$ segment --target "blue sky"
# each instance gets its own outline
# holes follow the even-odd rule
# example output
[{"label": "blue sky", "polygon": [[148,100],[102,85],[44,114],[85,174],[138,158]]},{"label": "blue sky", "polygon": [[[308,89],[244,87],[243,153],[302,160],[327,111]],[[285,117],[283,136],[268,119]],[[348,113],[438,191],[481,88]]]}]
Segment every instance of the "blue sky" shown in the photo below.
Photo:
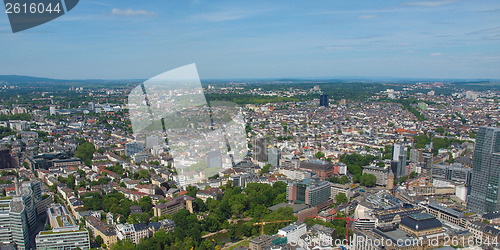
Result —
[{"label": "blue sky", "polygon": [[14,74],[69,79],[144,79],[190,63],[196,63],[202,79],[217,78],[251,78],[373,76],[432,78],[500,78],[500,0],[429,0],[403,1],[387,0],[343,1],[337,0],[315,1],[259,1],[157,0],[139,1],[117,0],[80,0],[79,4],[71,11],[58,19],[26,31],[12,34],[5,11],[0,14],[0,74]]}]

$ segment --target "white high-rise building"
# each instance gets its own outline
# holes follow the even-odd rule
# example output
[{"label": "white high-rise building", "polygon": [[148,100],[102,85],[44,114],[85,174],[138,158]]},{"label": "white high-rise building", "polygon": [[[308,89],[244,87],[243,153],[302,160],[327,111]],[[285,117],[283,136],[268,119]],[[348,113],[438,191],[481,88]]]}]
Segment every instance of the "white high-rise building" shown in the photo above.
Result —
[{"label": "white high-rise building", "polygon": [[49,115],[51,116],[56,114],[56,107],[54,106],[50,106],[49,111]]},{"label": "white high-rise building", "polygon": [[37,220],[41,213],[45,211],[44,204],[46,204],[45,200],[42,200],[41,191],[41,183],[38,181],[33,181],[31,182],[24,182],[20,188],[16,187],[17,196],[3,197],[0,201],[0,241],[2,242],[14,244],[21,250],[34,248],[33,244],[30,240],[30,234],[34,233],[37,227]]},{"label": "white high-rise building", "polygon": [[407,172],[406,165],[407,154],[405,145],[399,144],[394,144],[393,151],[393,158],[391,164],[391,168],[395,176],[395,178],[400,178],[408,174]]}]

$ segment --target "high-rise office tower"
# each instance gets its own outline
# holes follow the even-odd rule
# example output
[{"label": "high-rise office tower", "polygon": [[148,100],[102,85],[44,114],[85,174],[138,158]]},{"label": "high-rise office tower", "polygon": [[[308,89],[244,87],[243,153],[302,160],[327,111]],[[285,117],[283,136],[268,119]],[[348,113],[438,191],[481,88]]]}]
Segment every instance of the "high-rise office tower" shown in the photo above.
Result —
[{"label": "high-rise office tower", "polygon": [[95,103],[93,102],[89,102],[89,111],[95,111]]},{"label": "high-rise office tower", "polygon": [[254,138],[253,143],[253,160],[259,162],[267,162],[268,158],[268,143],[267,138],[263,137],[259,137],[261,138]]},{"label": "high-rise office tower", "polygon": [[287,198],[290,203],[297,203],[306,204],[312,206],[316,206],[325,202],[329,200],[331,195],[331,184],[327,181],[321,181],[318,179],[305,179],[301,181],[289,183],[287,187]]},{"label": "high-rise office tower", "polygon": [[410,161],[415,164],[420,163],[423,161],[423,150],[421,149],[412,148],[410,151]]},{"label": "high-rise office tower", "polygon": [[144,144],[140,142],[132,142],[125,144],[125,152],[126,156],[130,157],[137,153],[140,153],[144,151]]},{"label": "high-rise office tower", "polygon": [[401,144],[394,144],[393,151],[393,158],[391,164],[391,168],[394,174],[396,180],[408,174],[407,172],[406,163],[407,155],[406,148]]},{"label": "high-rise office tower", "polygon": [[329,102],[328,95],[325,94],[321,94],[320,97],[320,106],[327,107],[329,107]]},{"label": "high-rise office tower", "polygon": [[476,139],[474,154],[471,188],[471,193],[469,197],[467,207],[471,210],[477,213],[483,213],[496,211],[500,210],[500,142],[500,128],[488,127],[483,127],[479,129]]},{"label": "high-rise office tower", "polygon": [[423,163],[422,168],[422,172],[424,175],[428,175],[430,176],[432,172],[433,162],[433,157],[432,153],[423,153],[422,156]]},{"label": "high-rise office tower", "polygon": [[270,147],[268,151],[268,163],[271,164],[272,167],[276,167],[279,166],[280,159],[281,157],[281,153],[280,149],[274,147]]},{"label": "high-rise office tower", "polygon": [[32,237],[37,231],[37,221],[40,217],[42,213],[46,211],[47,201],[50,201],[50,197],[42,201],[41,188],[41,182],[34,180],[36,181],[26,182],[22,183],[21,187],[16,186],[17,192],[17,196],[8,196],[0,199],[0,242],[12,243],[16,245],[18,249],[30,249],[34,248]]}]

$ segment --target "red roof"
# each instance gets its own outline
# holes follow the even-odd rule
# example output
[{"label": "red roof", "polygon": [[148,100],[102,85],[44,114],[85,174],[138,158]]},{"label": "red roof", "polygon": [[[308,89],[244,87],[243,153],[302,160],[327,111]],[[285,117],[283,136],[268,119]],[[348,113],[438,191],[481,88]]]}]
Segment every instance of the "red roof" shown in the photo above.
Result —
[{"label": "red roof", "polygon": [[414,131],[404,129],[400,128],[401,129],[397,129],[394,131],[400,134],[407,133],[416,134],[416,132]]}]

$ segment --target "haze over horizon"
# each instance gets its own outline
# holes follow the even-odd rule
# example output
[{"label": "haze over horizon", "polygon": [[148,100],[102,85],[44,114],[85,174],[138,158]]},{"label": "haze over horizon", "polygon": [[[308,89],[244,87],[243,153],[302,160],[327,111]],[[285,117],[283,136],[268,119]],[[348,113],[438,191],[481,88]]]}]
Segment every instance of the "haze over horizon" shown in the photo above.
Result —
[{"label": "haze over horizon", "polygon": [[147,79],[163,72],[191,63],[196,63],[202,79],[350,78],[481,79],[500,79],[500,53],[499,49],[500,31],[500,2],[491,0],[471,1],[463,0],[371,1],[341,2],[318,1],[314,3],[282,1],[255,1],[244,3],[228,1],[210,2],[203,0],[181,1],[94,1],[82,1],[75,9],[54,21],[20,33],[11,33],[6,13],[0,14],[0,45],[5,48],[0,65],[0,75],[25,75],[61,79]]}]

